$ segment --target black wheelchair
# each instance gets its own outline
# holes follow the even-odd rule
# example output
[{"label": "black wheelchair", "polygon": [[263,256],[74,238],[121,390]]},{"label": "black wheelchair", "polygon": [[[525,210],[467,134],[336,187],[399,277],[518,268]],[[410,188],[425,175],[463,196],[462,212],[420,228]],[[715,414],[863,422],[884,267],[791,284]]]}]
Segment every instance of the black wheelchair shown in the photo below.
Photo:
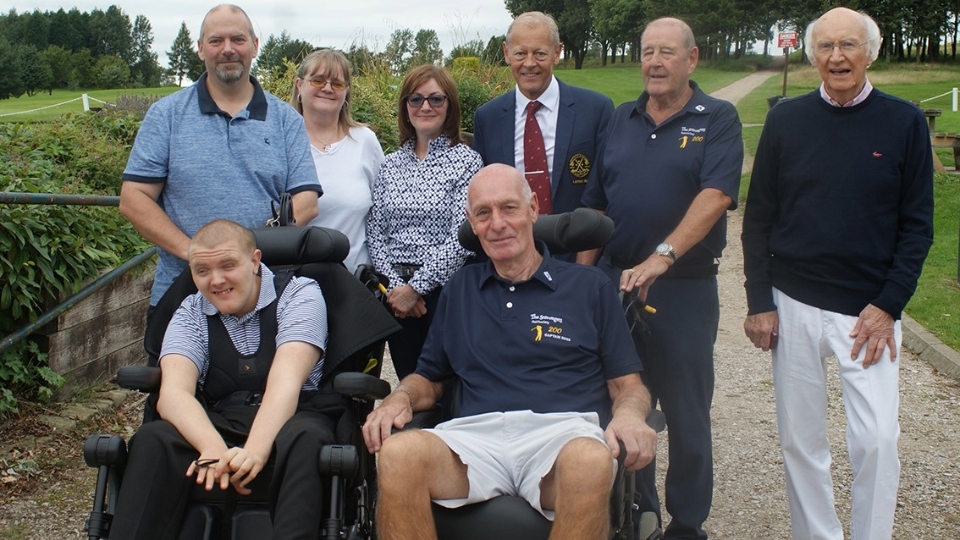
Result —
[{"label": "black wheelchair", "polygon": [[[389,384],[379,378],[386,338],[400,328],[371,290],[376,290],[377,276],[365,274],[366,283],[348,272],[341,263],[350,248],[347,238],[341,232],[320,228],[277,227],[254,230],[257,246],[262,252],[262,261],[275,272],[286,271],[317,280],[323,292],[328,312],[328,344],[320,392],[341,403],[343,412],[336,430],[342,444],[325,446],[319,450],[318,470],[328,482],[324,492],[320,539],[375,539],[374,506],[376,498],[375,463],[363,446],[359,425],[373,407],[373,402],[390,393]],[[270,463],[252,484],[253,493],[242,497],[232,490],[208,492],[197,486],[192,487],[191,499],[181,524],[178,538],[185,540],[263,539],[271,537],[272,526],[267,506],[267,481],[271,470]],[[89,539],[108,538],[127,455],[126,443],[117,435],[93,435],[86,441],[83,452],[86,465],[99,468],[93,508],[84,526]],[[116,381],[122,387],[152,393],[145,407],[144,422],[155,419],[155,393],[159,389],[160,375],[157,365],[164,330],[183,298],[197,291],[188,269],[174,283],[159,303],[150,321],[144,341],[149,365],[121,368]]]}]

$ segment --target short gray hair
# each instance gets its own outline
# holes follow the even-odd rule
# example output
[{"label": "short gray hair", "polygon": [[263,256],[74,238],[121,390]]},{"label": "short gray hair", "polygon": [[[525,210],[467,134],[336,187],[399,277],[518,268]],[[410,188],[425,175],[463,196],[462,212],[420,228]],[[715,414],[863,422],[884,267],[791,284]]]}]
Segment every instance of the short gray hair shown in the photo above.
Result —
[{"label": "short gray hair", "polygon": [[521,24],[529,28],[535,27],[541,25],[545,26],[549,32],[553,48],[560,44],[560,39],[558,26],[556,21],[551,15],[538,11],[524,12],[515,18],[508,28],[505,42],[509,45],[513,31],[517,24]]},{"label": "short gray hair", "polygon": [[[867,38],[866,42],[867,52],[871,61],[875,61],[878,58],[881,41],[881,37],[880,30],[876,22],[868,15],[860,10],[853,13],[861,16]],[[816,48],[815,36],[817,31],[816,26],[826,14],[826,13],[813,21],[808,25],[804,34],[804,51],[808,60],[812,65],[816,65],[815,46]]]},{"label": "short gray hair", "polygon": [[696,47],[696,40],[693,32],[689,25],[681,19],[670,17],[663,17],[654,20],[648,23],[641,34],[641,43],[642,43],[644,35],[648,29],[655,25],[669,24],[680,29],[682,42],[686,50],[689,51]]}]

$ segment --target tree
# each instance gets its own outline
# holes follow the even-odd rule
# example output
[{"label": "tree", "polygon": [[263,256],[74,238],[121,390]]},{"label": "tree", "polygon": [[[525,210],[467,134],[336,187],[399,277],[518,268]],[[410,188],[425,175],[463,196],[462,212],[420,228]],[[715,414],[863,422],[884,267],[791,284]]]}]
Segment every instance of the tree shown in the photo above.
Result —
[{"label": "tree", "polygon": [[252,70],[254,75],[258,77],[268,77],[274,70],[279,69],[281,73],[285,69],[284,60],[289,60],[297,64],[308,54],[314,50],[314,46],[305,41],[291,38],[285,29],[278,37],[271,35],[261,47],[255,64]]},{"label": "tree", "polygon": [[170,51],[167,51],[169,71],[174,77],[178,86],[181,86],[185,75],[187,75],[190,64],[189,58],[192,56],[196,57],[189,31],[185,22],[182,22],[178,34],[173,43]]},{"label": "tree", "polygon": [[68,88],[70,77],[70,73],[73,67],[73,63],[72,54],[67,50],[59,46],[51,45],[41,52],[42,58],[50,68],[51,72],[51,88]]},{"label": "tree", "polygon": [[503,53],[503,44],[507,36],[503,35],[491,36],[486,45],[481,56],[481,60],[486,63],[492,65],[506,65],[505,59]]},{"label": "tree", "polygon": [[385,57],[392,70],[395,75],[401,75],[405,73],[410,65],[410,59],[412,55],[414,36],[411,30],[407,29],[397,29],[392,34],[384,52]]},{"label": "tree", "polygon": [[89,49],[83,48],[72,54],[72,64],[73,68],[70,73],[68,88],[75,90],[85,88],[92,88],[96,86],[94,68],[96,61]]},{"label": "tree", "polygon": [[21,66],[15,49],[7,40],[3,35],[0,35],[0,71],[3,75],[0,79],[0,99],[7,99],[13,97],[18,97],[24,93],[23,87],[21,82],[20,71]]},{"label": "tree", "polygon": [[53,76],[50,66],[44,61],[42,56],[38,50],[32,45],[22,45],[17,48],[17,57],[21,67],[20,77],[23,91],[29,96],[33,96],[38,91],[51,89]]},{"label": "tree", "polygon": [[92,39],[91,51],[95,57],[114,55],[119,57],[129,65],[133,63],[132,28],[129,18],[118,6],[111,5],[106,12],[96,9],[91,12],[89,26]]},{"label": "tree", "polygon": [[153,36],[151,23],[145,16],[139,15],[135,18],[132,33],[134,63],[130,66],[132,82],[150,87],[159,85],[160,72],[156,53],[152,52]]},{"label": "tree", "polygon": [[33,46],[36,51],[42,50],[46,48],[48,44],[48,36],[50,32],[50,21],[47,14],[41,12],[36,8],[32,13],[22,16],[23,26],[23,40],[21,44]]},{"label": "tree", "polygon": [[481,59],[484,53],[484,44],[482,40],[476,39],[454,47],[451,51],[444,64],[448,66],[452,65],[454,59],[465,57],[475,57]]},{"label": "tree", "polygon": [[130,82],[130,69],[126,62],[120,57],[113,55],[101,56],[93,68],[97,88],[119,88],[124,87]]},{"label": "tree", "polygon": [[413,49],[409,65],[413,66],[425,64],[439,64],[443,58],[443,54],[436,31],[420,29],[417,33],[414,39]]}]

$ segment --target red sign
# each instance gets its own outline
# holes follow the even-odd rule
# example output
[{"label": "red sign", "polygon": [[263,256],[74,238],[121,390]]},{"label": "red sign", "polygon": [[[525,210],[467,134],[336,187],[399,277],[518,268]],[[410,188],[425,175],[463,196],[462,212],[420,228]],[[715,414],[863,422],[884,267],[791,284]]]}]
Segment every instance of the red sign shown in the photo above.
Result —
[{"label": "red sign", "polygon": [[792,48],[796,48],[798,43],[798,36],[797,32],[793,31],[786,32],[780,32],[778,35],[778,47],[781,48],[791,47]]}]

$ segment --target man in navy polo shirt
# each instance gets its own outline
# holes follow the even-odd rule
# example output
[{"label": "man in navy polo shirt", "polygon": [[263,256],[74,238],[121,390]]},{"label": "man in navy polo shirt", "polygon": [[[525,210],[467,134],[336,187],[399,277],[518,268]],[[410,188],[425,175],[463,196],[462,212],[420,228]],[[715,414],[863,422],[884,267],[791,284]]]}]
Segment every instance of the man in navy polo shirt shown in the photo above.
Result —
[{"label": "man in navy polo shirt", "polygon": [[259,46],[248,15],[238,6],[220,5],[210,10],[204,18],[198,43],[199,54],[207,70],[193,86],[159,100],[150,108],[140,128],[122,178],[120,210],[146,239],[160,247],[160,257],[149,304],[154,307],[175,278],[186,268],[186,254],[190,239],[200,227],[216,218],[229,219],[247,227],[263,226],[272,216],[271,203],[279,203],[281,193],[292,192],[296,223],[307,224],[316,214],[320,189],[302,117],[285,103],[264,91],[248,72]]},{"label": "man in navy polo shirt", "polygon": [[[470,183],[466,216],[490,260],[463,268],[453,276],[440,296],[436,316],[414,374],[403,379],[391,395],[368,417],[362,431],[369,451],[379,453],[379,482],[378,529],[385,538],[436,538],[430,507],[431,499],[448,508],[483,501],[507,492],[524,498],[545,517],[554,520],[552,538],[607,538],[610,486],[621,440],[627,452],[625,463],[633,471],[652,461],[658,436],[645,422],[651,399],[639,376],[641,368],[613,284],[599,270],[552,259],[545,246],[535,244],[532,232],[539,206],[522,174],[511,166],[496,164],[483,168]],[[392,429],[410,422],[413,411],[430,409],[442,393],[442,382],[454,376],[460,381],[459,417],[429,430],[413,430],[390,435]]]},{"label": "man in navy polo shirt", "polygon": [[[670,462],[665,483],[666,507],[672,518],[664,538],[708,538],[701,526],[711,510],[713,475],[710,411],[714,386],[713,348],[719,321],[716,262],[726,243],[726,211],[736,206],[743,155],[740,121],[732,104],[706,96],[690,78],[698,62],[698,52],[692,30],[680,20],[667,18],[650,22],[641,36],[641,60],[644,91],[636,102],[624,104],[615,111],[598,164],[599,182],[588,184],[583,198],[585,205],[606,212],[617,225],[598,265],[627,292],[633,292],[659,310],[650,320],[651,335],[638,345],[644,361],[644,379],[667,419]],[[660,511],[653,466],[641,472],[641,511]],[[582,254],[579,262],[594,263],[597,254]]]}]

